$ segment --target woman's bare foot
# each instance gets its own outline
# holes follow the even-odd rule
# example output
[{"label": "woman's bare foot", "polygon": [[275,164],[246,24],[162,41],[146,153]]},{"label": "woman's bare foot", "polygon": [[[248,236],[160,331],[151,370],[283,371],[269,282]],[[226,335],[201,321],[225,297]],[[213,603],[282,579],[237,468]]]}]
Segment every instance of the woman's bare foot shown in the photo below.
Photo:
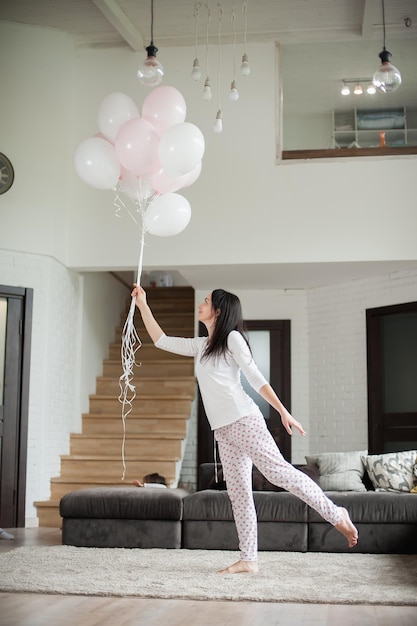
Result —
[{"label": "woman's bare foot", "polygon": [[142,483],[138,480],[134,480],[132,484],[138,487],[143,487],[143,483]]},{"label": "woman's bare foot", "polygon": [[347,510],[344,508],[342,508],[342,515],[339,523],[334,526],[341,534],[345,536],[349,544],[349,547],[353,547],[357,544],[358,540],[358,532],[351,520]]},{"label": "woman's bare foot", "polygon": [[257,573],[259,570],[257,561],[243,561],[241,560],[226,568],[222,569],[217,572],[220,574],[227,574],[248,573]]}]

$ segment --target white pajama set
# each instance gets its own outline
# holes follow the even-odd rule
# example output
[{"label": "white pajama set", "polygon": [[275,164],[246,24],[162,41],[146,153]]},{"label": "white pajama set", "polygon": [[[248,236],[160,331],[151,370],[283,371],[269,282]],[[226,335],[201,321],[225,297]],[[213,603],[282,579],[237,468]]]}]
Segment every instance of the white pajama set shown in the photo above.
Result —
[{"label": "white pajama set", "polygon": [[273,484],[281,487],[297,496],[320,514],[330,524],[335,525],[340,521],[342,512],[324,493],[320,487],[304,473],[294,467],[284,459],[266,425],[265,420],[257,405],[242,387],[240,376],[241,370],[250,385],[258,392],[268,382],[259,370],[243,337],[238,331],[232,331],[228,337],[228,350],[225,355],[201,359],[206,346],[207,337],[188,338],[161,336],[154,346],[178,354],[195,357],[195,370],[205,410],[219,448],[220,457],[231,503],[239,540],[240,560],[253,561],[257,559],[257,519],[252,490],[252,464]]}]

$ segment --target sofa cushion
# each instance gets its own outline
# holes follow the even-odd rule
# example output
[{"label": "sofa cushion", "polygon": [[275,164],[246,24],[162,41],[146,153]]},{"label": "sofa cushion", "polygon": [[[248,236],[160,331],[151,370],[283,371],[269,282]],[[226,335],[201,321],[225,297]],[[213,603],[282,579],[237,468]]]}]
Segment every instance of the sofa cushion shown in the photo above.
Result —
[{"label": "sofa cushion", "polygon": [[319,471],[319,483],[323,490],[328,491],[367,491],[362,479],[365,471],[361,456],[368,454],[367,451],[353,451],[349,452],[324,453],[313,455],[309,455],[305,457],[308,464],[317,464]]},{"label": "sofa cushion", "polygon": [[[217,483],[215,477],[215,468],[214,463],[205,463],[200,465],[199,470],[199,476],[198,487],[199,491],[206,489],[226,490],[227,488],[224,478],[221,463],[217,467]],[[252,475],[252,487],[253,491],[272,491],[279,492],[284,491],[284,489],[269,482],[257,468],[253,466]],[[319,472],[317,464],[309,465],[295,465],[296,468],[304,472],[313,480],[318,483],[319,481]]]},{"label": "sofa cushion", "polygon": [[104,487],[79,490],[67,494],[60,500],[60,515],[64,518],[84,518],[117,519],[182,520],[182,500],[189,493],[184,490],[178,489],[155,489],[149,488],[145,489],[134,487]]},{"label": "sofa cushion", "polygon": [[[362,493],[350,492],[326,492],[326,494],[334,503],[347,509],[354,523],[387,524],[417,524],[417,499],[415,494],[372,491]],[[308,509],[308,518],[309,522],[325,522],[317,512],[310,508]]]},{"label": "sofa cushion", "polygon": [[[307,506],[298,498],[287,492],[254,492],[254,500],[259,522],[283,521],[288,522],[307,522]],[[227,492],[214,490],[203,490],[187,496],[183,501],[184,509],[184,520],[233,521],[232,507]]]},{"label": "sofa cushion", "polygon": [[413,468],[416,461],[417,451],[415,450],[363,456],[362,460],[375,489],[376,490],[393,491],[410,492],[417,483]]}]

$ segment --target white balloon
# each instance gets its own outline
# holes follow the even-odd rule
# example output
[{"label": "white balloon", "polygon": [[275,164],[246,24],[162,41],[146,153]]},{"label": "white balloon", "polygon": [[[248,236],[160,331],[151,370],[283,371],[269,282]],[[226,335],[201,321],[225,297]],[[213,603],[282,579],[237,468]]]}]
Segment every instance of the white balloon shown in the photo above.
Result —
[{"label": "white balloon", "polygon": [[115,151],[114,146],[105,139],[98,137],[93,137],[83,141],[77,148],[74,157],[74,162],[77,173],[83,181],[92,186],[99,189],[112,189],[117,185],[121,170],[121,166],[117,158]]},{"label": "white balloon", "polygon": [[205,142],[204,137],[200,129],[193,124],[185,122],[170,127],[165,131],[160,140],[158,149],[160,162],[167,175],[174,177],[182,175],[192,171],[202,159],[205,149]]},{"label": "white balloon", "polygon": [[99,106],[97,117],[98,126],[101,132],[109,139],[114,142],[119,130],[128,120],[139,117],[139,112],[135,103],[130,97],[123,93],[119,92],[114,92],[107,95],[102,101]]},{"label": "white balloon", "polygon": [[163,237],[172,236],[180,233],[186,228],[191,218],[191,208],[187,199],[180,194],[172,193],[168,193],[159,196],[152,201],[146,210],[144,218],[144,222],[147,229],[150,234]]}]

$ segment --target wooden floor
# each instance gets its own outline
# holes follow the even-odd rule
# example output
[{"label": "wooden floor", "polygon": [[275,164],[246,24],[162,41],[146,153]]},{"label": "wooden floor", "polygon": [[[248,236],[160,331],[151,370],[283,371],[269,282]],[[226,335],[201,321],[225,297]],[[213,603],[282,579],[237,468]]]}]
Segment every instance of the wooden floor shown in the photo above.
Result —
[{"label": "wooden floor", "polygon": [[[211,601],[197,601],[79,596],[66,596],[22,593],[18,594],[0,593],[0,626],[171,626],[379,626],[417,626],[417,607],[366,606],[362,605],[328,605]],[[33,529],[17,529],[10,531],[16,536],[14,541],[0,540],[0,553],[22,546],[35,545],[40,546],[60,545],[61,533],[59,529],[37,528]]]}]

